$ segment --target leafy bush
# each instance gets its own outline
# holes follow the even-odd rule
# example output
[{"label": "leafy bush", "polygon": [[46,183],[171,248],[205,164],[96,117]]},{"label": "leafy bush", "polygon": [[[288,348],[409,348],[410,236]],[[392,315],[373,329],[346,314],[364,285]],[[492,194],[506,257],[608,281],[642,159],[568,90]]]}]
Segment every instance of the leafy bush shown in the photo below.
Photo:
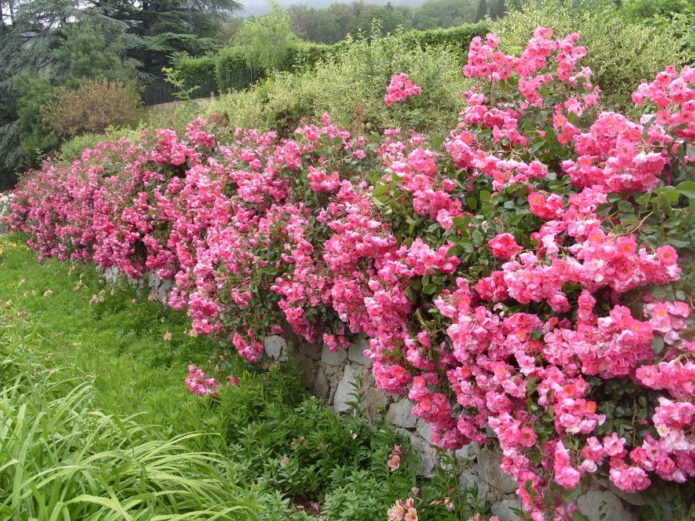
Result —
[{"label": "leafy bush", "polygon": [[235,43],[240,47],[244,54],[248,65],[254,69],[270,71],[280,69],[287,61],[291,45],[299,41],[298,37],[292,32],[290,25],[289,14],[277,4],[273,3],[270,14],[261,17],[249,19],[243,23],[235,37]]},{"label": "leafy bush", "polygon": [[43,117],[47,125],[59,136],[71,137],[85,133],[102,133],[108,126],[124,126],[137,124],[141,115],[141,102],[137,89],[134,84],[124,84],[117,81],[111,81],[104,79],[87,79],[75,90],[65,87],[59,88],[56,93],[55,98],[50,104],[43,105],[42,110]]},{"label": "leafy bush", "polygon": [[254,71],[247,62],[245,53],[243,49],[239,47],[224,48],[218,54],[215,67],[217,86],[218,92],[225,92],[230,89],[233,90],[240,90],[249,86],[255,81],[265,75],[265,71],[263,69]]},{"label": "leafy bush", "polygon": [[106,141],[116,141],[123,137],[135,140],[139,137],[140,131],[127,128],[121,128],[107,127],[103,133],[87,133],[76,136],[62,143],[56,155],[58,160],[68,162],[81,158],[83,152],[87,149],[92,149],[96,147],[98,143]]},{"label": "leafy bush", "polygon": [[685,64],[685,57],[681,50],[681,42],[668,30],[626,21],[617,8],[604,6],[600,9],[576,8],[551,0],[535,0],[524,4],[517,9],[511,9],[508,15],[492,23],[491,29],[499,36],[506,52],[516,52],[524,46],[536,27],[541,26],[553,28],[558,36],[565,36],[573,32],[581,33],[580,45],[587,47],[587,57],[582,63],[593,71],[593,82],[602,88],[604,104],[622,110],[630,109],[631,104],[630,95],[642,81],[653,77],[668,65]]},{"label": "leafy bush", "polygon": [[17,104],[18,124],[20,132],[19,141],[19,150],[25,164],[34,165],[39,164],[49,151],[53,150],[59,143],[59,139],[51,130],[42,116],[44,107],[49,105],[54,101],[56,93],[54,88],[46,78],[32,78],[28,76],[19,76],[16,81],[16,89],[20,94]]},{"label": "leafy bush", "polygon": [[[440,47],[427,47],[423,49],[406,45],[398,34],[380,38],[349,40],[345,51],[328,60],[320,67],[313,71],[275,75],[248,92],[223,95],[209,110],[218,115],[232,128],[253,126],[263,129],[271,129],[289,137],[303,118],[318,119],[326,111],[335,121],[358,133],[375,131],[394,126],[401,126],[421,131],[441,132],[451,123],[461,104],[458,94],[468,82],[460,75],[458,59],[452,52]],[[393,111],[383,111],[384,90],[391,76],[402,71],[407,72],[415,82],[430,94]]]},{"label": "leafy bush", "polygon": [[[214,90],[212,75],[216,75],[216,90],[221,93],[231,90],[242,90],[269,76],[273,69],[288,72],[299,72],[303,70],[313,70],[317,64],[332,60],[339,60],[341,54],[348,52],[355,40],[350,39],[331,45],[316,44],[290,39],[283,47],[282,53],[278,53],[276,48],[270,56],[249,58],[249,48],[239,45],[222,49],[217,54],[196,58],[183,55],[175,57],[174,66],[188,89],[196,87],[195,96],[206,96]],[[462,59],[472,38],[486,33],[488,28],[486,24],[468,24],[460,27],[427,31],[415,31],[399,34],[403,48],[424,50],[431,47],[447,48]],[[273,48],[264,44],[257,47],[266,50]],[[268,43],[262,37],[260,41]],[[385,45],[392,45],[391,41]]]},{"label": "leafy bush", "polygon": [[403,33],[401,37],[406,44],[423,48],[430,47],[444,47],[453,51],[464,59],[467,54],[471,40],[476,36],[483,36],[491,30],[487,22],[481,22],[476,24],[466,24],[456,27],[441,29],[434,29],[423,31],[411,31]]},{"label": "leafy bush", "polygon": [[200,97],[207,97],[218,91],[218,84],[216,80],[216,68],[220,57],[215,55],[208,55],[201,57],[193,57],[186,55],[175,55],[172,60],[173,67],[187,90],[191,90],[191,97],[195,98]]}]

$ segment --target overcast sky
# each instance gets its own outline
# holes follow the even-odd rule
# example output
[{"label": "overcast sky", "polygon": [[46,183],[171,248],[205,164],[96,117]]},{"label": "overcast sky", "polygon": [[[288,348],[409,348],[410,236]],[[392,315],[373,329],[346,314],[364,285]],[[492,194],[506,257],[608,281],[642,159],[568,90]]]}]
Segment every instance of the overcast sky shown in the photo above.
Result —
[{"label": "overcast sky", "polygon": [[[264,14],[270,11],[270,2],[267,0],[239,0],[244,8],[241,12],[237,12],[237,14],[245,17],[250,16],[256,16]],[[285,7],[292,5],[306,5],[312,7],[326,7],[334,3],[351,3],[351,0],[344,1],[336,0],[277,0],[277,3]],[[404,5],[412,7],[421,5],[427,0],[391,0],[391,4],[395,6]],[[390,0],[363,0],[367,3],[372,4],[385,5]]]}]

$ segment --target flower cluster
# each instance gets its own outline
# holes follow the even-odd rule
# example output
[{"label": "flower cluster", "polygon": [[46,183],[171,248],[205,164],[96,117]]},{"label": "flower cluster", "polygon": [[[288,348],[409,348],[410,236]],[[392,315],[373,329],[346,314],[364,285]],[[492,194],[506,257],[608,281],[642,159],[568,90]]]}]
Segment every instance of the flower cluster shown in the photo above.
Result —
[{"label": "flower cluster", "polygon": [[389,456],[389,460],[387,465],[392,472],[397,470],[400,468],[401,458],[403,453],[401,448],[399,445],[395,445],[392,452]]},{"label": "flower cluster", "polygon": [[9,215],[11,209],[11,205],[15,195],[11,192],[5,193],[0,193],[0,217],[3,217]]},{"label": "flower cluster", "polygon": [[410,97],[420,94],[422,89],[416,85],[408,78],[408,74],[401,73],[392,76],[389,84],[386,90],[387,94],[384,97],[385,104],[390,107],[397,102],[404,101]]},{"label": "flower cluster", "polygon": [[[374,377],[381,390],[410,397],[415,415],[432,425],[434,444],[455,450],[469,443],[498,443],[503,453],[501,468],[516,480],[522,505],[534,521],[570,519],[577,506],[563,500],[563,491],[580,487],[583,476],[603,476],[623,491],[645,490],[656,480],[682,483],[695,478],[695,427],[693,314],[687,299],[688,256],[694,253],[679,229],[688,229],[693,165],[685,153],[695,117],[694,69],[669,69],[638,89],[634,100],[659,109],[637,121],[603,109],[589,69],[578,64],[586,52],[574,34],[554,39],[552,30],[539,27],[519,57],[500,53],[496,36],[473,40],[464,73],[478,82],[462,95],[466,105],[442,147],[429,143],[427,137],[402,129],[389,129],[379,136],[354,136],[323,118],[320,125],[305,124],[289,139],[239,128],[227,134],[204,121],[195,119],[181,137],[169,129],[143,135],[142,140],[100,144],[71,165],[46,162],[39,171],[25,177],[15,191],[10,225],[30,235],[29,244],[42,256],[114,266],[136,280],[153,273],[174,283],[167,304],[190,314],[193,334],[213,334],[253,363],[263,357],[263,338],[287,326],[310,342],[324,342],[332,351],[346,348],[355,334],[367,334]],[[385,101],[390,104],[421,92],[402,74],[393,77]],[[216,394],[220,385],[192,366],[186,385],[198,394]],[[390,519],[418,519],[413,502],[399,501],[389,512]],[[401,455],[394,447],[388,466],[398,468]]]},{"label": "flower cluster", "polygon": [[205,373],[194,365],[192,364],[188,365],[189,374],[185,379],[185,384],[193,394],[201,395],[202,396],[211,395],[215,396],[219,395],[219,391],[220,383],[214,378],[207,378]]},{"label": "flower cluster", "polygon": [[387,519],[390,521],[419,521],[417,510],[415,507],[415,502],[413,498],[408,498],[407,500],[403,501],[399,499],[387,512]]}]

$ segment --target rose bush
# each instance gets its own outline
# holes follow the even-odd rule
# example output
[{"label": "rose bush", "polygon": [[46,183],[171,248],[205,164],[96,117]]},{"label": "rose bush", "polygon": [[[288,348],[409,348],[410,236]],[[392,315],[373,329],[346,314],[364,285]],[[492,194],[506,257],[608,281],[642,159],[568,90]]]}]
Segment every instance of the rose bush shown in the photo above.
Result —
[{"label": "rose bush", "polygon": [[[692,310],[695,188],[692,139],[695,135],[695,68],[668,68],[634,94],[634,102],[646,108],[639,122],[601,109],[599,88],[591,83],[591,70],[578,64],[585,54],[577,33],[555,39],[551,30],[539,27],[519,57],[501,53],[495,35],[473,39],[464,73],[478,83],[462,95],[468,105],[445,140],[397,128],[378,136],[354,136],[324,118],[320,125],[306,124],[296,130],[294,139],[279,140],[275,134],[237,129],[233,143],[219,142],[214,122],[193,121],[183,137],[167,129],[144,135],[139,142],[102,143],[70,165],[49,162],[18,185],[11,220],[13,228],[27,233],[38,255],[115,266],[134,279],[152,271],[175,282],[168,304],[189,311],[195,332],[219,335],[252,362],[263,356],[262,337],[282,330],[283,321],[307,340],[341,350],[357,332],[369,335],[374,377],[382,390],[410,397],[414,414],[433,425],[433,443],[447,450],[496,438],[503,452],[502,468],[518,482],[518,495],[532,519],[572,519],[583,481],[604,475],[623,491],[645,490],[667,482],[684,483],[695,478],[695,348]],[[394,75],[385,100],[394,110],[426,94],[403,75]]]}]

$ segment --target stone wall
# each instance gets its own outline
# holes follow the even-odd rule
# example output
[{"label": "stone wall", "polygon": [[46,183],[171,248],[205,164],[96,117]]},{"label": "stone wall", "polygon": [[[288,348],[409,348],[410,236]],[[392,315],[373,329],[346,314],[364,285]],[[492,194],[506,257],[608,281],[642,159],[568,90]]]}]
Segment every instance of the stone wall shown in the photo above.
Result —
[{"label": "stone wall", "polygon": [[[353,405],[357,400],[363,412],[369,420],[376,422],[382,419],[410,440],[411,444],[420,454],[420,473],[426,477],[433,477],[438,460],[437,449],[430,443],[431,429],[429,424],[411,414],[413,403],[405,397],[390,395],[377,388],[371,370],[371,360],[362,353],[368,347],[368,339],[360,335],[348,349],[334,352],[326,347],[308,343],[287,330],[282,336],[277,335],[266,337],[263,342],[267,356],[281,362],[294,356],[302,368],[304,384],[311,393],[323,399],[338,415],[354,414]],[[473,443],[457,451],[456,455],[462,464],[458,470],[460,488],[465,489],[477,486],[479,499],[492,503],[492,513],[502,521],[517,521],[521,519],[515,512],[522,507],[515,493],[516,482],[500,469],[502,453],[493,441],[483,447]],[[592,521],[638,521],[633,508],[644,503],[642,495],[625,493],[614,488],[609,483],[596,481],[592,487],[577,500],[581,512]],[[129,281],[147,291],[155,291],[164,302],[172,286],[171,281],[160,279],[151,273],[144,281]],[[99,270],[107,281],[116,282],[121,275],[116,268]]]}]

